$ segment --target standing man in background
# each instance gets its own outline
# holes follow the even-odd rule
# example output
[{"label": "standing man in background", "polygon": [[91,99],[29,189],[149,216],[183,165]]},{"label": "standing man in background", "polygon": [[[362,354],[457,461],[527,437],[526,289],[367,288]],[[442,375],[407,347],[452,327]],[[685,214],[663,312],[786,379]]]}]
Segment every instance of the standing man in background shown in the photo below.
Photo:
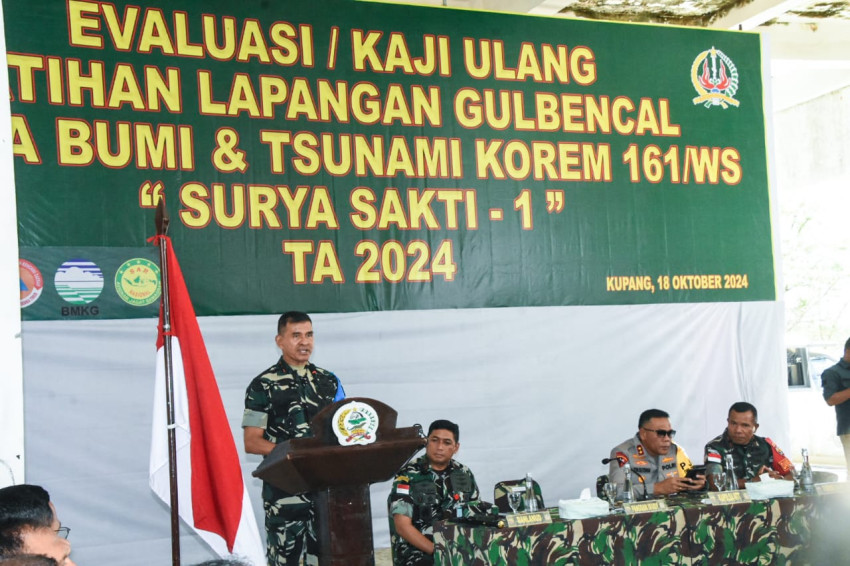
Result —
[{"label": "standing man in background", "polygon": [[850,401],[850,363],[850,338],[845,342],[843,358],[836,364],[825,370],[822,374],[823,397],[828,405],[835,407],[837,422],[837,433],[842,442],[848,473],[850,473]]},{"label": "standing man in background", "polygon": [[[346,396],[336,375],[309,363],[315,341],[311,318],[305,312],[291,311],[280,316],[275,341],[282,354],[277,363],[253,379],[247,389],[242,424],[246,452],[266,456],[279,444],[290,439],[312,436],[310,421],[321,409]],[[313,504],[309,494],[293,495],[264,482],[262,493],[266,517],[267,555],[269,566],[298,566],[304,553],[306,565],[318,565],[318,545]]]}]

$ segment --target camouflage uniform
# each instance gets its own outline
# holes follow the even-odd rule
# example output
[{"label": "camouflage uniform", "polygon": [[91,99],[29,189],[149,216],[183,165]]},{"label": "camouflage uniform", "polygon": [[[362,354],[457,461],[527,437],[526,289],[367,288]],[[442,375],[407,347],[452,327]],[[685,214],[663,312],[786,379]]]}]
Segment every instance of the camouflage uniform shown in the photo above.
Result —
[{"label": "camouflage uniform", "polygon": [[402,467],[395,478],[388,499],[390,532],[394,566],[412,566],[424,563],[433,564],[433,558],[426,554],[404,540],[395,530],[393,515],[399,514],[411,517],[413,526],[429,539],[433,540],[433,522],[442,518],[443,512],[452,506],[454,493],[463,493],[463,499],[467,502],[478,500],[479,492],[472,472],[465,466],[454,460],[449,463],[445,470],[437,471],[431,468],[426,454]]},{"label": "camouflage uniform", "polygon": [[[308,364],[302,369],[296,370],[287,365],[282,357],[277,363],[252,380],[246,391],[245,404],[242,426],[264,428],[264,438],[276,444],[290,439],[311,436],[310,421],[321,409],[344,397],[344,392],[336,376],[327,371]],[[298,564],[302,552],[306,551],[306,564],[318,564],[318,544],[316,534],[314,509],[309,494],[292,495],[264,481],[262,494],[266,516],[267,550],[268,564],[274,566],[288,566]]]},{"label": "camouflage uniform", "polygon": [[724,465],[726,454],[731,451],[733,456],[734,470],[737,479],[749,480],[755,477],[761,467],[765,466],[778,472],[783,476],[791,471],[793,466],[791,462],[771,439],[754,435],[748,444],[744,446],[734,444],[729,436],[727,430],[722,435],[718,436],[705,445],[705,451],[706,473],[718,473]]},{"label": "camouflage uniform", "polygon": [[629,462],[633,475],[633,493],[640,498],[650,498],[654,493],[654,484],[670,477],[683,477],[693,465],[682,447],[673,442],[667,454],[655,456],[650,455],[643,445],[638,434],[635,436],[612,449],[610,456],[613,459],[609,468],[609,480],[619,486],[618,495],[622,495],[622,488],[625,478],[624,470],[621,465]]}]

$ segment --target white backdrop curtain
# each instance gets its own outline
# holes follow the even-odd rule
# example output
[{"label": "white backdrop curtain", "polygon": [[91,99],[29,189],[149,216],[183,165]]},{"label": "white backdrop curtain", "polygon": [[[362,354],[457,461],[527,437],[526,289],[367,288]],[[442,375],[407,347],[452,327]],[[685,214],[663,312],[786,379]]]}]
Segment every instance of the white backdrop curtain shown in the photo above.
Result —
[{"label": "white backdrop curtain", "polygon": [[[316,341],[313,362],[338,374],[349,396],[375,397],[399,411],[399,427],[445,418],[458,422],[461,430],[459,460],[473,468],[484,498],[492,501],[493,483],[531,473],[541,484],[547,504],[575,496],[608,469],[600,463],[614,445],[635,433],[639,412],[652,407],[669,411],[680,442],[695,462],[702,462],[703,444],[724,429],[727,408],[735,401],[748,400],[760,409],[761,432],[787,446],[788,426],[782,303],[773,302],[672,305],[410,311],[314,315]],[[167,564],[170,556],[169,512],[148,489],[148,461],[154,380],[155,320],[127,320],[24,323],[24,352],[27,482],[45,485],[56,503],[63,523],[72,528],[73,557],[79,565],[134,565]],[[200,323],[243,464],[258,521],[263,522],[259,481],[250,476],[260,458],[244,455],[240,425],[244,391],[251,378],[276,361],[276,316],[202,317]],[[371,486],[375,546],[389,546],[386,507],[389,483]],[[186,531],[182,539],[184,564],[191,564],[212,557],[201,541]]]}]

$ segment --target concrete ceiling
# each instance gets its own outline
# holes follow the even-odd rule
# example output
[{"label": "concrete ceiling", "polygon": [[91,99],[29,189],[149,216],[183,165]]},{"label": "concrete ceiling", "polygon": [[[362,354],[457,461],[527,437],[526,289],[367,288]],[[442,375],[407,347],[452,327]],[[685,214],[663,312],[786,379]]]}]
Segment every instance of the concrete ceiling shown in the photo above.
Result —
[{"label": "concrete ceiling", "polygon": [[410,3],[567,17],[655,23],[756,31],[767,36],[770,62],[772,102],[774,111],[786,109],[850,85],[850,0],[821,1],[811,0],[595,0],[406,0]]}]

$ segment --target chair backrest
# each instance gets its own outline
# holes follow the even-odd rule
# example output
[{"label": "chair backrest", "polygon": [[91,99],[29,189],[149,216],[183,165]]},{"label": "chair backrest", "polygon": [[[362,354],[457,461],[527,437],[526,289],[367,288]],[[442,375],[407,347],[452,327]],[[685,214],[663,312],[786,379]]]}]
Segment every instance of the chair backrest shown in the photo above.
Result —
[{"label": "chair backrest", "polygon": [[604,485],[610,482],[607,474],[604,474],[597,477],[596,484],[596,494],[599,499],[606,500],[606,497],[604,491]]},{"label": "chair backrest", "polygon": [[[507,498],[508,488],[514,486],[525,486],[525,479],[518,479],[516,480],[508,480],[497,482],[494,487],[494,502],[500,512],[509,513],[512,511]],[[536,480],[532,480],[536,500],[539,509],[546,509],[542,495],[542,491]],[[524,511],[524,502],[518,511]]]}]

